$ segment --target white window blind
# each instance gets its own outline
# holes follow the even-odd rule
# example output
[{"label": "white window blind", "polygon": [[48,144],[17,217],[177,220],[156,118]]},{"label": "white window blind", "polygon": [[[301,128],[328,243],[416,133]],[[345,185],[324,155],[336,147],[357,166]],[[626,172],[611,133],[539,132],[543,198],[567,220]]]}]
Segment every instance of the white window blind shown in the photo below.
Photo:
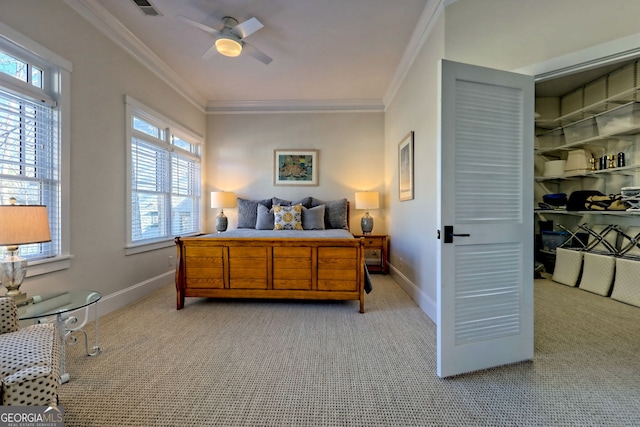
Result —
[{"label": "white window blind", "polygon": [[[176,236],[197,233],[201,228],[201,180],[200,145],[197,141],[184,137],[176,125],[140,106],[129,107],[129,158],[131,175],[130,186],[130,232],[128,238],[130,246],[142,245],[170,239]],[[175,136],[175,132],[181,133],[180,137]]]},{"label": "white window blind", "polygon": [[10,204],[10,198],[16,198],[17,204],[24,205],[47,205],[52,238],[52,242],[20,246],[20,255],[33,259],[52,257],[60,253],[60,209],[59,144],[57,138],[57,110],[49,104],[34,100],[22,95],[18,95],[0,88],[0,204],[5,205]]},{"label": "white window blind", "polygon": [[179,153],[175,150],[172,154],[172,180],[171,184],[172,230],[172,235],[182,235],[199,231],[200,227],[200,191],[201,171],[200,164],[191,156]]},{"label": "white window blind", "polygon": [[147,142],[135,137],[132,140],[132,163],[133,167],[132,182],[132,241],[136,241],[159,238],[168,235],[165,222],[159,220],[165,217],[170,195],[169,176],[170,170],[168,150],[152,143]]}]

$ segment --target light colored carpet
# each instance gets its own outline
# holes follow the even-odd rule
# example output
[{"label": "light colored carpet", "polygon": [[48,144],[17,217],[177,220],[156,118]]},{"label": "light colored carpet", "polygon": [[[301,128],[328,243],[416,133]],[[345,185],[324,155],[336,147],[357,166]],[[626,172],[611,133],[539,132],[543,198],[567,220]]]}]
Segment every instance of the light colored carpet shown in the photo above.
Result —
[{"label": "light colored carpet", "polygon": [[577,289],[546,281],[536,281],[535,360],[444,380],[436,377],[435,326],[389,276],[373,275],[374,291],[366,297],[366,314],[358,314],[358,302],[225,301],[205,299],[187,299],[186,308],[176,312],[174,286],[168,286],[129,306],[103,317],[99,325],[102,354],[93,358],[82,355],[83,345],[69,347],[67,365],[73,379],[61,387],[60,402],[65,408],[67,426],[503,426],[640,426],[640,309]]}]

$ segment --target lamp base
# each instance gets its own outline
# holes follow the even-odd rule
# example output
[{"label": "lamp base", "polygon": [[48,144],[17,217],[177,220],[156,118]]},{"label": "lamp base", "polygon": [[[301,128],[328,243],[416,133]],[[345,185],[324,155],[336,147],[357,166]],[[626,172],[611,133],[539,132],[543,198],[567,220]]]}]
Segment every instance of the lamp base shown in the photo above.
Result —
[{"label": "lamp base", "polygon": [[222,211],[221,211],[219,215],[216,216],[216,230],[218,233],[226,231],[228,226],[228,220],[227,218]]},{"label": "lamp base", "polygon": [[364,235],[370,235],[372,231],[373,227],[373,219],[369,214],[367,211],[363,217],[362,216],[361,223],[361,228]]},{"label": "lamp base", "polygon": [[20,287],[22,284],[27,272],[27,259],[23,258],[18,255],[18,246],[9,246],[7,257],[0,261],[0,281],[7,290],[6,296],[13,298],[17,305],[23,305],[28,303],[26,293],[20,291]]},{"label": "lamp base", "polygon": [[23,292],[18,291],[17,293],[11,294],[7,292],[6,296],[12,298],[17,306],[21,306],[26,305],[32,302],[33,298],[27,296],[27,294]]}]

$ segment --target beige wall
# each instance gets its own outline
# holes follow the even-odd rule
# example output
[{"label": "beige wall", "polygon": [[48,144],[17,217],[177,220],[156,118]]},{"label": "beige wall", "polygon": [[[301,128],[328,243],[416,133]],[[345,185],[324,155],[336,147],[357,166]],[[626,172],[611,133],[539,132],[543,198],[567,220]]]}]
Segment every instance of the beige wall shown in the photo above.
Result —
[{"label": "beige wall", "polygon": [[[390,259],[395,278],[431,318],[435,320],[437,257],[437,151],[438,129],[438,62],[444,55],[444,20],[442,15],[437,21],[401,87],[387,109],[385,119],[385,184],[390,195],[388,206],[388,226],[391,237]],[[414,131],[414,161],[415,167],[414,200],[399,202],[398,197],[398,144],[409,131]]]},{"label": "beige wall", "polygon": [[[0,5],[0,20],[19,32],[71,62],[73,69],[71,75],[71,207],[71,252],[73,258],[69,269],[28,279],[23,286],[28,293],[73,289],[95,289],[108,296],[173,270],[168,264],[168,257],[175,254],[174,247],[125,257],[124,251],[126,226],[125,185],[125,128],[124,95],[130,96],[199,134],[205,135],[205,115],[177,94],[148,70],[108,39],[60,0],[1,0]],[[173,278],[169,273],[165,283],[170,283]]]},{"label": "beige wall", "polygon": [[[379,191],[383,205],[386,195],[384,191],[384,113],[270,113],[266,114],[225,114],[209,115],[207,122],[207,156],[205,168],[207,205],[210,191],[235,191],[240,198],[259,199],[275,197],[294,200],[310,195],[325,200],[348,198],[351,202],[351,232],[361,232],[359,220],[365,211],[354,209],[354,192],[367,190]],[[319,149],[319,186],[273,186],[274,149]],[[374,218],[374,233],[385,233],[384,209],[369,212]],[[237,209],[225,209],[225,213],[229,218],[229,228],[235,228],[237,223]],[[213,231],[217,210],[207,209],[206,217],[209,231]]]}]

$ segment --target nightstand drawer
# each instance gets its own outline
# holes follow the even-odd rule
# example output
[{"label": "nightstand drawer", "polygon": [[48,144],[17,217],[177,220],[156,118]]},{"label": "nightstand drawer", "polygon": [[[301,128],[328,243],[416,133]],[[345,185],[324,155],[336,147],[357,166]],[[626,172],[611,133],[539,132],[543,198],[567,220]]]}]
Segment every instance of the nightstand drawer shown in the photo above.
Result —
[{"label": "nightstand drawer", "polygon": [[367,247],[376,247],[381,248],[385,239],[382,237],[364,237],[364,245]]}]

